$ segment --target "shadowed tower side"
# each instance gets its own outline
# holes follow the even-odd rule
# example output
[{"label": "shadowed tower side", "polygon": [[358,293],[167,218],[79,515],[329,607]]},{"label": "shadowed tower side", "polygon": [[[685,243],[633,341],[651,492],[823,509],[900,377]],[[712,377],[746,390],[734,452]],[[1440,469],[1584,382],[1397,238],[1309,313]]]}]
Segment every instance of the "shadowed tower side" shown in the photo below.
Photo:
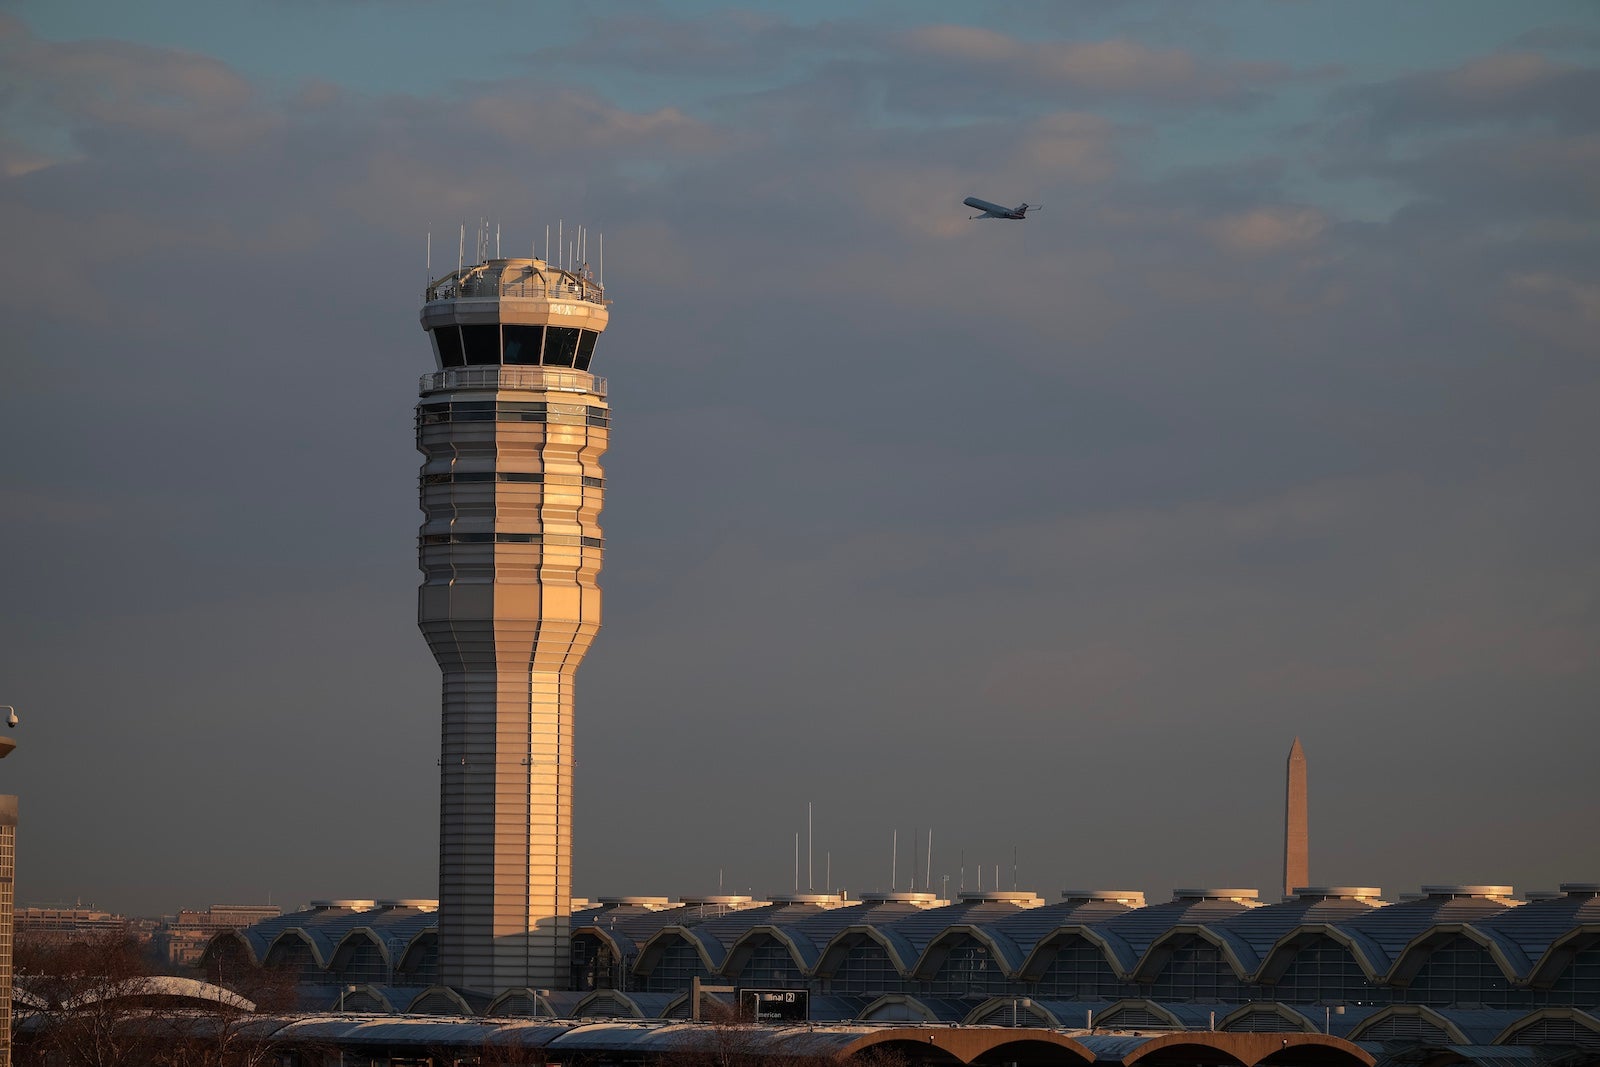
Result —
[{"label": "shadowed tower side", "polygon": [[438,371],[421,378],[416,441],[422,453],[419,624],[443,674],[438,969],[442,984],[491,993],[515,987],[565,988],[569,982],[574,677],[600,624],[601,512],[609,418],[605,381],[589,373],[590,359],[609,315],[603,291],[586,268],[567,270],[538,259],[493,259],[454,271],[428,286],[421,319],[433,342]]},{"label": "shadowed tower side", "polygon": [[1307,773],[1305,754],[1298,736],[1292,744],[1287,761],[1285,833],[1284,846],[1284,899],[1292,898],[1295,890],[1309,885],[1309,863]]}]

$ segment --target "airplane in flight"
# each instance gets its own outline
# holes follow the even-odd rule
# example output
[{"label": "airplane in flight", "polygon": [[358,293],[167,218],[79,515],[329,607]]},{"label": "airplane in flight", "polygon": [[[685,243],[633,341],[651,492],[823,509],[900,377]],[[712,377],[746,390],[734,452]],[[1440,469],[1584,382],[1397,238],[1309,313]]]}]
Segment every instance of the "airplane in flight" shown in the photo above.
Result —
[{"label": "airplane in flight", "polygon": [[1030,205],[1025,202],[1016,208],[1009,208],[974,197],[968,197],[962,203],[966,206],[976,209],[981,210],[983,214],[971,216],[972,219],[990,219],[1023,220],[1031,206],[1036,211],[1039,205]]}]

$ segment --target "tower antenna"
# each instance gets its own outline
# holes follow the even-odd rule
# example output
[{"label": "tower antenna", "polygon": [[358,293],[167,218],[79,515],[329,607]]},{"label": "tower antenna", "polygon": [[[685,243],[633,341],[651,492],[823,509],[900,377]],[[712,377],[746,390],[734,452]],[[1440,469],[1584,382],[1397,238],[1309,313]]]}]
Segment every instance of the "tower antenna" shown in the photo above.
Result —
[{"label": "tower antenna", "polygon": [[913,862],[910,874],[910,890],[915,892],[915,871],[918,864],[918,830],[914,826],[913,833]]},{"label": "tower antenna", "polygon": [[814,892],[813,850],[814,846],[813,825],[813,803],[808,800],[807,839],[807,860],[808,892]]},{"label": "tower antenna", "polygon": [[549,238],[550,237],[548,223],[545,227],[544,250],[544,261],[548,264],[549,250],[550,243]]},{"label": "tower antenna", "polygon": [[460,225],[460,230],[458,238],[458,259],[457,284],[459,288],[460,274],[464,267],[464,219]]},{"label": "tower antenna", "polygon": [[794,841],[794,890],[798,895],[799,851],[799,832],[796,831]]},{"label": "tower antenna", "polygon": [[[564,219],[558,219],[557,242],[557,248],[558,260],[563,254],[564,246],[564,237],[563,233],[564,223]],[[564,267],[564,264],[558,264],[559,267]]]},{"label": "tower antenna", "polygon": [[926,866],[925,879],[925,889],[931,892],[931,861],[933,834],[933,831],[930,827],[928,834],[927,847],[925,857]]},{"label": "tower antenna", "polygon": [[898,850],[897,839],[898,832],[897,828],[892,833],[892,850],[891,873],[891,891],[897,890],[897,854]]},{"label": "tower antenna", "polygon": [[603,292],[605,286],[603,264],[603,232],[597,235],[598,241],[597,249],[598,255],[598,262],[597,260],[599,285]]}]

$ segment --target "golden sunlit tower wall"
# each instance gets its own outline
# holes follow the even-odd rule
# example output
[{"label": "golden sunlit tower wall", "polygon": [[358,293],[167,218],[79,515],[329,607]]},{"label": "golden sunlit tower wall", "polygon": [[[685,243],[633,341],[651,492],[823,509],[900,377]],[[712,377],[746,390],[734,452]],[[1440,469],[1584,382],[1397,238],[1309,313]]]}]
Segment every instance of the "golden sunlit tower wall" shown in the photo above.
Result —
[{"label": "golden sunlit tower wall", "polygon": [[456,270],[428,285],[420,320],[433,341],[438,370],[421,378],[416,444],[422,454],[419,625],[443,673],[438,974],[443,984],[492,993],[515,987],[564,987],[569,981],[574,676],[600,625],[603,477],[609,422],[605,381],[588,372],[596,343],[609,318],[603,289],[585,265],[563,270],[541,259],[493,259]]}]

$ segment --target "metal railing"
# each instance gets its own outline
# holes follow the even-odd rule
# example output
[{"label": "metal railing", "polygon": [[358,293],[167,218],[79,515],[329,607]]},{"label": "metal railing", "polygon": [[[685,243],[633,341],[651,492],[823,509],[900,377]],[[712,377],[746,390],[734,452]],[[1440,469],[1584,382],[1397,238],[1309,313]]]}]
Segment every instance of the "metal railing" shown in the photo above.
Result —
[{"label": "metal railing", "polygon": [[463,282],[452,278],[429,286],[424,291],[424,302],[461,299],[498,299],[503,298],[561,300],[575,300],[604,306],[607,302],[602,288],[589,281],[563,282],[549,285],[525,282],[504,283],[481,277],[469,277]]},{"label": "metal railing", "polygon": [[586,393],[603,397],[607,395],[608,384],[605,378],[584,372],[535,367],[477,366],[449,369],[422,375],[419,381],[419,393],[427,393],[468,389],[547,390]]}]

